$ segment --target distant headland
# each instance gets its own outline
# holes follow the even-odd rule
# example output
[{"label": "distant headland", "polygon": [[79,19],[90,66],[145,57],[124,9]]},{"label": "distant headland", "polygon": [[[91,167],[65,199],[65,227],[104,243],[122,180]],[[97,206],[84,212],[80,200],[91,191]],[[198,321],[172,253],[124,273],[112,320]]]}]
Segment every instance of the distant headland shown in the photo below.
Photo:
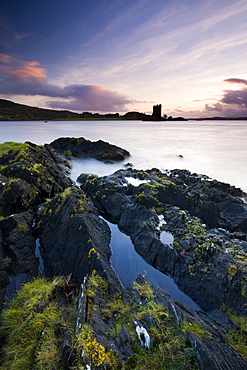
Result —
[{"label": "distant headland", "polygon": [[[181,117],[174,117],[163,114],[162,116],[162,108],[161,104],[154,105],[152,114],[148,114],[135,111],[131,111],[121,115],[118,113],[111,113],[103,114],[88,112],[77,113],[66,110],[57,110],[40,108],[16,103],[9,100],[0,99],[0,121],[31,121],[72,120],[130,120],[153,121],[187,121],[188,119]],[[203,118],[197,117],[199,118],[188,118],[191,120],[200,120],[198,121],[207,120],[247,120],[247,117],[213,117]]]},{"label": "distant headland", "polygon": [[187,120],[182,117],[178,117],[174,118],[171,116],[161,115],[161,104],[153,106],[153,114],[151,115],[146,114],[135,111],[128,112],[121,116],[119,113],[113,113],[103,114],[87,112],[77,113],[66,110],[60,110],[45,109],[19,104],[13,102],[8,100],[0,99],[0,121],[5,121],[10,120],[14,121],[43,120],[45,121],[50,120],[131,120],[154,121],[162,121],[183,120]]}]

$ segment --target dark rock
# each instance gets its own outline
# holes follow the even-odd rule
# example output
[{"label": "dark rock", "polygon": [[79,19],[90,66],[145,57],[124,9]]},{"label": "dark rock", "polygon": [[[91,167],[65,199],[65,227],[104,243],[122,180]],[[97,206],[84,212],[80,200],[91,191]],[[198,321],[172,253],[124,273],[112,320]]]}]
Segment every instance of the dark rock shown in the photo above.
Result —
[{"label": "dark rock", "polygon": [[4,244],[3,248],[5,256],[9,258],[11,261],[8,265],[8,269],[9,273],[14,275],[18,275],[25,272],[30,276],[37,276],[38,272],[38,260],[35,255],[35,250],[36,246],[35,241],[35,237],[33,236],[32,227],[34,218],[34,214],[30,212],[25,212],[9,216],[0,221],[0,229],[2,232]]},{"label": "dark rock", "polygon": [[120,359],[122,363],[126,363],[127,361],[132,355],[131,341],[127,330],[124,325],[122,327],[119,333],[117,334],[115,343],[116,347],[116,350],[119,355]]},{"label": "dark rock", "polygon": [[88,180],[91,180],[89,181],[93,180],[93,179],[98,177],[97,175],[91,174],[82,173],[77,179],[76,181],[80,183],[84,183]]},{"label": "dark rock", "polygon": [[238,370],[247,370],[247,364],[239,355],[237,351],[230,347],[225,343],[219,342],[216,340],[206,339],[208,338],[202,340],[192,333],[189,333],[189,338],[192,346],[195,350],[202,370]]},{"label": "dark rock", "polygon": [[0,303],[1,301],[0,310],[2,310],[8,292],[9,298],[13,293],[9,287],[11,286],[10,281],[10,276],[18,277],[21,274],[28,279],[38,275],[38,260],[35,255],[35,239],[32,232],[32,227],[34,215],[30,212],[21,213],[6,217],[0,221]]},{"label": "dark rock", "polygon": [[102,276],[108,280],[115,289],[119,289],[119,282],[110,264],[111,251],[109,246],[110,240],[110,231],[108,225],[94,213],[94,209],[92,205],[86,198],[85,194],[78,187],[73,187],[65,190],[65,192],[55,197],[40,210],[37,223],[37,232],[40,239],[41,253],[43,258],[45,275],[50,277],[58,275],[68,275],[72,273],[74,279],[82,282],[85,276],[95,270]]},{"label": "dark rock", "polygon": [[0,310],[1,312],[4,307],[6,296],[7,291],[10,281],[9,274],[5,271],[6,269],[4,265],[4,261],[2,255],[2,251],[1,249],[0,256]]},{"label": "dark rock", "polygon": [[11,150],[0,158],[0,164],[1,168],[0,173],[0,200],[1,206],[0,215],[5,216],[31,209],[45,201],[45,199],[53,196],[72,184],[72,181],[67,177],[68,169],[66,166],[66,158],[57,152],[51,147],[47,145],[43,147],[30,143],[24,143],[22,149],[13,152]]},{"label": "dark rock", "polygon": [[57,151],[61,153],[69,156],[84,157],[91,157],[103,161],[107,161],[107,163],[112,163],[112,161],[121,161],[130,156],[130,153],[126,150],[116,146],[100,140],[93,142],[82,137],[78,138],[73,138],[66,137],[62,138],[58,138],[49,144]]},{"label": "dark rock", "polygon": [[[247,214],[246,205],[232,194],[240,195],[240,191],[228,185],[210,181],[202,176],[192,175],[186,171],[175,171],[169,176],[155,169],[149,171],[121,170],[110,176],[83,181],[81,186],[91,197],[98,210],[113,223],[117,223],[121,231],[129,235],[138,253],[150,264],[164,273],[172,276],[179,287],[205,310],[216,308],[223,302],[229,307],[245,314],[247,301],[247,285],[245,279],[247,261],[245,247],[242,234],[240,239],[233,239],[237,235],[223,229],[222,225],[232,231],[240,225],[244,225]],[[172,245],[165,245],[159,238],[160,233],[159,222],[155,208],[163,213],[166,223],[162,228],[173,235],[174,241]],[[139,186],[134,186],[128,183],[129,176],[141,180]],[[207,227],[213,225],[221,225],[221,227],[207,231]]]},{"label": "dark rock", "polygon": [[[134,317],[139,317],[139,319],[134,321],[134,325],[139,325],[139,328],[145,329],[150,341],[150,348],[147,357],[152,355],[152,349],[166,340],[163,336],[164,331],[172,330],[172,326],[184,332],[187,336],[187,350],[191,347],[193,348],[199,363],[201,369],[219,370],[226,369],[236,369],[241,370],[246,369],[247,364],[235,349],[227,345],[223,334],[234,328],[234,323],[226,314],[219,310],[212,311],[208,314],[204,312],[197,312],[186,305],[173,301],[168,292],[152,284],[142,275],[138,275],[135,282],[131,283],[127,291],[123,291],[122,300],[122,305],[123,313],[125,310],[125,304],[132,305],[133,309],[130,317],[123,315],[121,321],[123,324],[119,332],[113,335],[113,328],[116,327],[120,312],[114,309],[110,310],[111,302],[116,301],[116,296],[111,296],[105,295],[101,289],[97,289],[93,297],[91,295],[86,298],[91,304],[86,306],[88,312],[85,316],[85,324],[90,325],[97,340],[107,351],[112,348],[123,365],[127,363],[127,365],[131,364],[139,343],[138,335],[133,336],[133,328],[131,329],[129,320]],[[157,307],[163,307],[163,320],[158,320],[153,316]],[[87,289],[90,288],[89,278],[85,285],[84,293],[87,297]],[[124,303],[126,294],[128,294],[128,302]],[[117,293],[117,299],[120,300],[120,293]],[[108,312],[107,318],[104,314],[104,310]],[[183,329],[183,325],[187,323],[186,329]],[[194,330],[195,324],[197,328],[195,334]],[[169,317],[169,325],[166,318]],[[222,333],[220,328],[225,329]],[[171,325],[170,317],[173,323]],[[153,311],[149,309],[152,307]]]}]

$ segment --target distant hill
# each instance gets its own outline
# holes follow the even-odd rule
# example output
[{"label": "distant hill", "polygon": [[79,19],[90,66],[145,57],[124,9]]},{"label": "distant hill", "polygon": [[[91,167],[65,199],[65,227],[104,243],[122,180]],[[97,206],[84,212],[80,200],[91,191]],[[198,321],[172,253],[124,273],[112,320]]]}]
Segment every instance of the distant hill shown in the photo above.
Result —
[{"label": "distant hill", "polygon": [[21,104],[18,104],[8,100],[0,99],[0,121],[7,120],[13,120],[17,121],[18,120],[22,121],[29,120],[42,120],[65,119],[76,119],[81,118],[81,114],[76,113],[64,110],[65,111],[59,111],[55,110],[38,108],[25,105]]},{"label": "distant hill", "polygon": [[186,119],[182,117],[177,117],[173,118],[172,116],[167,117],[166,115],[157,119],[155,116],[142,113],[136,111],[128,112],[121,116],[119,113],[113,113],[103,114],[87,112],[77,113],[65,110],[57,110],[38,108],[12,102],[4,99],[0,99],[0,121],[6,121],[10,120],[15,121],[41,120],[45,121],[52,120],[131,120],[154,121],[174,121],[181,120],[185,121]]}]

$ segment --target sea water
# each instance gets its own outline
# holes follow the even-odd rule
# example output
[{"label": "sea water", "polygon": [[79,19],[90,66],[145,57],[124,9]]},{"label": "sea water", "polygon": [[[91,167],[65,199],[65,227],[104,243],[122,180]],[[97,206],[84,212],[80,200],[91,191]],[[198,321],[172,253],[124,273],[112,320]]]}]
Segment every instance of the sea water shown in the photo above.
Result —
[{"label": "sea water", "polygon": [[222,121],[209,120],[205,121],[176,121],[146,122],[129,120],[131,121],[50,121],[46,122],[38,121],[4,121],[0,122],[0,142],[11,141],[21,142],[30,141],[39,144],[49,143],[59,137],[78,137],[82,136],[93,141],[104,140],[128,150],[132,156],[124,162],[115,164],[105,164],[93,159],[75,159],[72,174],[73,180],[82,172],[104,175],[109,174],[122,167],[124,163],[132,162],[135,169],[149,169],[155,167],[162,170],[169,169],[186,169],[200,174],[204,174],[220,181],[226,182],[241,188],[247,192],[247,120]]},{"label": "sea water", "polygon": [[[59,137],[84,137],[93,141],[104,140],[128,150],[132,156],[121,163],[106,164],[91,158],[85,159],[73,159],[71,177],[75,182],[80,173],[93,173],[101,176],[110,174],[123,167],[127,162],[131,162],[136,169],[150,169],[154,167],[161,170],[172,169],[186,169],[199,174],[203,174],[220,181],[226,182],[241,188],[247,192],[247,174],[246,170],[247,158],[247,121],[215,121],[152,122],[132,121],[53,121],[47,122],[35,121],[19,122],[21,121],[0,122],[0,142],[12,141],[19,142],[30,141],[37,144],[49,143]],[[162,278],[162,274],[147,265],[135,251],[128,237],[119,232],[117,227],[111,226],[112,233],[113,265],[125,285],[129,283],[128,279],[129,275],[133,281],[137,273],[143,273],[155,283],[167,289],[176,300],[182,301],[195,308],[195,304],[179,290],[170,278],[166,277]],[[120,260],[118,272],[118,260],[121,255],[121,249],[126,251]]]}]

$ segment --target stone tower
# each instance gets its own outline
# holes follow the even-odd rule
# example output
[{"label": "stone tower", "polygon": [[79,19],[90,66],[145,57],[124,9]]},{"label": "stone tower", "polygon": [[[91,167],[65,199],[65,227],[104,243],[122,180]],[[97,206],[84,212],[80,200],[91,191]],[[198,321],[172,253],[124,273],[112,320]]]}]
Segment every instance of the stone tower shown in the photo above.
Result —
[{"label": "stone tower", "polygon": [[152,117],[155,119],[161,119],[161,113],[162,105],[160,104],[158,105],[154,105],[153,108],[153,112]]}]

